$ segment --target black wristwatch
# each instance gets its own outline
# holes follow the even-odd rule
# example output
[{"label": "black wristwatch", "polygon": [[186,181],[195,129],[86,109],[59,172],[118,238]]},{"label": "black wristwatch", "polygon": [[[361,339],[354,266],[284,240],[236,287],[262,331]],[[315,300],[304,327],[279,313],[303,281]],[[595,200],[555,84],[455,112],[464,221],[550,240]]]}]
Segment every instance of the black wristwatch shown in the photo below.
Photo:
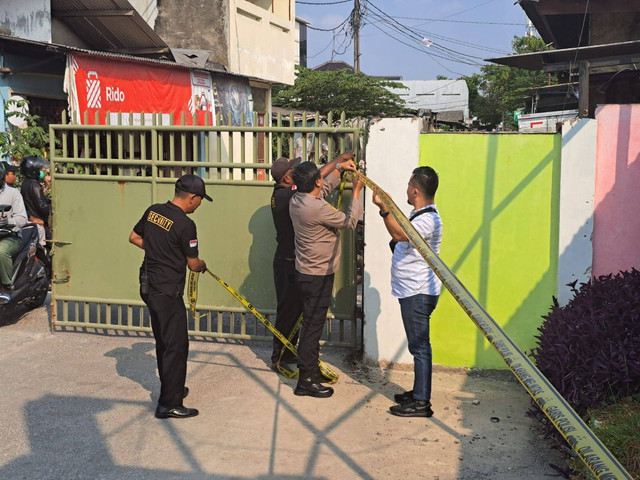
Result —
[{"label": "black wristwatch", "polygon": [[390,213],[390,211],[388,211],[384,212],[380,210],[379,213],[379,214],[382,218],[386,218]]}]

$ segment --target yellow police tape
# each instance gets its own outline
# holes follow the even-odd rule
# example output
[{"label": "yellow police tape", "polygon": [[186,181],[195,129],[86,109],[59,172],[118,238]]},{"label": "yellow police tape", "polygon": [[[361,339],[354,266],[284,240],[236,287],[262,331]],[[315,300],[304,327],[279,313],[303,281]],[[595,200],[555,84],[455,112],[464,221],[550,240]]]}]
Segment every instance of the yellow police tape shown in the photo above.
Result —
[{"label": "yellow police tape", "polygon": [[[286,368],[282,366],[280,362],[281,362],[286,349],[284,345],[281,348],[280,354],[277,365],[277,368],[280,373],[287,378],[298,378],[299,374],[299,370],[293,371]],[[287,339],[289,342],[293,343],[292,341],[301,326],[303,318],[302,313],[298,319]]]},{"label": "yellow police tape", "polygon": [[[206,271],[216,280],[233,296],[249,310],[258,320],[262,322],[269,331],[275,336],[295,355],[297,355],[297,349],[279,330],[250,303],[234,289],[223,280],[207,268]],[[199,274],[195,272],[190,272],[188,287],[188,293],[190,309],[195,317]],[[327,383],[332,384],[337,382],[339,375],[323,362],[319,361],[318,365],[321,373],[327,380]],[[280,373],[287,378],[298,378],[298,371],[294,372],[283,367],[281,367],[279,361],[277,366]],[[299,329],[301,318],[296,325]],[[291,338],[294,338],[292,333]]]},{"label": "yellow police tape", "polygon": [[361,173],[357,173],[363,183],[377,194],[412,244],[419,252],[467,314],[502,357],[513,373],[537,404],[597,478],[601,480],[625,479],[632,480],[630,475],[553,386],[522,351],[512,341],[444,263],[433,251],[389,196],[372,181]]}]

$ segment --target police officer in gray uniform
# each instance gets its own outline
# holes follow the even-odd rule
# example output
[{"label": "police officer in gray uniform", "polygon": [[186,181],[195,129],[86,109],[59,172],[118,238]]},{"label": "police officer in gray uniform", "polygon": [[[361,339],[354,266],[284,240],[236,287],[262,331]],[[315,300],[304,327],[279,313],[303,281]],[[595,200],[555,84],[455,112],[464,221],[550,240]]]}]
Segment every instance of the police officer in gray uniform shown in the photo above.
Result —
[{"label": "police officer in gray uniform", "polygon": [[[276,234],[277,246],[273,262],[274,283],[277,301],[277,314],[275,327],[287,338],[292,332],[303,309],[302,302],[302,296],[296,279],[295,260],[295,234],[289,211],[289,203],[297,190],[291,175],[292,170],[301,162],[300,157],[292,160],[282,157],[276,160],[272,165],[271,174],[275,181],[274,188],[271,199],[271,208]],[[283,343],[274,336],[271,360],[271,368],[275,371],[279,371],[279,367],[293,372],[298,359],[287,349],[283,350]],[[337,167],[339,172],[341,163],[346,167],[352,166],[353,152],[345,152],[335,158],[320,169],[322,179],[332,174]],[[332,189],[340,175],[333,174],[334,178],[323,184]],[[295,345],[298,339],[298,333],[290,341]],[[321,198],[331,189],[322,189]]]},{"label": "police officer in gray uniform", "polygon": [[[324,200],[324,196],[339,184],[340,176],[332,173],[323,179],[316,165],[311,162],[305,162],[295,167],[291,175],[297,187],[297,192],[290,201],[290,213],[295,233],[295,263],[297,278],[303,301],[303,322],[300,333],[298,353],[299,380],[294,392],[295,395],[327,398],[333,394],[333,389],[322,384],[323,378],[318,368],[319,352],[319,343],[326,320],[327,311],[331,303],[334,275],[340,264],[340,248],[339,229],[355,229],[358,220],[364,211],[360,199],[360,194],[364,184],[358,179],[355,184],[351,203],[346,214],[337,210]],[[355,164],[350,160],[336,165],[338,174],[343,170],[355,170]]]}]

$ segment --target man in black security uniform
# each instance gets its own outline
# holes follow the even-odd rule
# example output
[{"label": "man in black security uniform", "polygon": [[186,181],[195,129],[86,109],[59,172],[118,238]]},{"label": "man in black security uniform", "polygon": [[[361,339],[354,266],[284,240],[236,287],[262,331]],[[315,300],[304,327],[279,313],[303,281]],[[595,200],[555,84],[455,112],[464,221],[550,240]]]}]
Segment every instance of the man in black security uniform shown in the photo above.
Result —
[{"label": "man in black security uniform", "polygon": [[[302,311],[302,299],[300,291],[295,280],[294,230],[289,213],[289,201],[296,191],[295,186],[290,175],[292,169],[302,161],[299,157],[292,160],[282,157],[274,162],[271,169],[271,174],[276,183],[271,198],[271,209],[276,232],[277,246],[273,261],[273,271],[277,302],[276,327],[287,339]],[[290,364],[295,363],[295,358],[292,352],[286,348],[280,360],[281,350],[283,346],[282,342],[274,336],[271,360],[271,367],[274,371],[278,371],[278,361],[282,369],[295,371],[296,367]],[[295,345],[297,341],[298,333],[290,342]]]},{"label": "man in black security uniform", "polygon": [[198,409],[183,407],[183,398],[187,396],[189,390],[185,386],[188,350],[187,316],[183,296],[187,266],[191,271],[202,272],[206,270],[206,263],[198,257],[198,245],[196,225],[187,215],[193,213],[200,205],[203,198],[213,201],[206,193],[204,181],[195,175],[184,175],[175,183],[175,195],[172,201],[153,205],[147,209],[130,234],[129,241],[145,251],[145,258],[140,270],[141,296],[149,310],[156,344],[156,351],[161,390],[155,414],[156,418],[186,418],[198,415]]},{"label": "man in black security uniform", "polygon": [[[289,201],[296,192],[296,188],[291,176],[291,171],[302,161],[299,157],[292,160],[280,156],[272,165],[271,174],[276,183],[271,198],[271,209],[276,232],[277,246],[273,262],[273,271],[277,302],[276,327],[284,336],[288,338],[302,312],[302,295],[295,277],[295,235],[292,222],[289,213]],[[271,360],[271,368],[277,372],[279,367],[293,372],[297,369],[294,364],[298,361],[287,348],[279,359],[283,345],[279,339],[274,336]],[[353,152],[347,152],[340,155],[320,169],[320,174],[323,179],[334,171],[339,163],[355,158]],[[298,333],[291,340],[292,344],[297,345]]]}]

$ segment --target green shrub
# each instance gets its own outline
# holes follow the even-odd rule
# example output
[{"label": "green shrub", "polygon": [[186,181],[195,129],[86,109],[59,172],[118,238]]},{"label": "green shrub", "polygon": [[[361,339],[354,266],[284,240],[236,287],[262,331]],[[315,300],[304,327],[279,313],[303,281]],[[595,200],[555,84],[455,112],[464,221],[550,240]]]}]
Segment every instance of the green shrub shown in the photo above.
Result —
[{"label": "green shrub", "polygon": [[560,307],[555,299],[552,309],[539,329],[538,344],[531,354],[540,370],[580,415],[585,415],[588,408],[595,408],[606,402],[640,393],[640,271],[633,269],[618,274],[602,276],[582,285],[577,290],[573,283],[574,298],[564,307]]}]

